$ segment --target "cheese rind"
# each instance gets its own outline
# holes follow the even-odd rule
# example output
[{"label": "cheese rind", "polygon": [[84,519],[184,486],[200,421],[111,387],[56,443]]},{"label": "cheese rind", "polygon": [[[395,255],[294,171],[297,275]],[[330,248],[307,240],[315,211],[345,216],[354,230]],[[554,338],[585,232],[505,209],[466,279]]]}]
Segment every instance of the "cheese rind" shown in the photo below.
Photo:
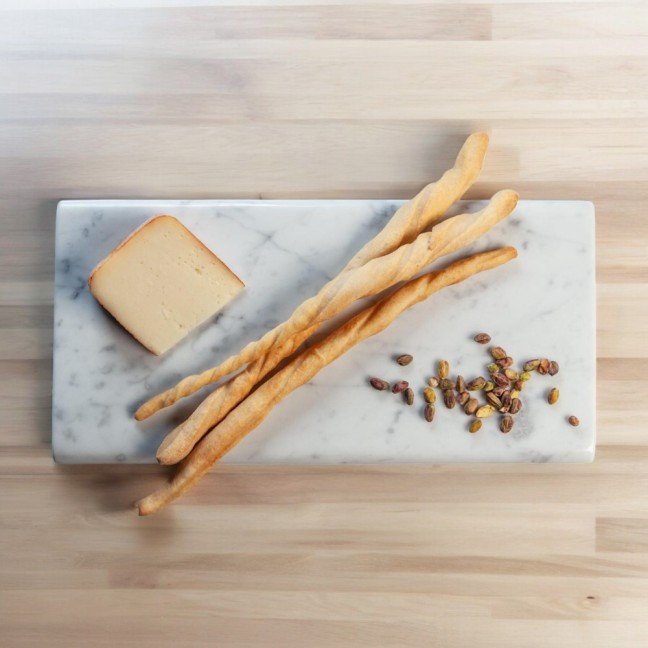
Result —
[{"label": "cheese rind", "polygon": [[174,217],[160,214],[147,221],[126,239],[94,269],[88,281],[89,289],[102,306],[127,330],[148,349],[156,355],[164,353],[197,327],[219,311],[244,288],[243,282],[211,251]]}]

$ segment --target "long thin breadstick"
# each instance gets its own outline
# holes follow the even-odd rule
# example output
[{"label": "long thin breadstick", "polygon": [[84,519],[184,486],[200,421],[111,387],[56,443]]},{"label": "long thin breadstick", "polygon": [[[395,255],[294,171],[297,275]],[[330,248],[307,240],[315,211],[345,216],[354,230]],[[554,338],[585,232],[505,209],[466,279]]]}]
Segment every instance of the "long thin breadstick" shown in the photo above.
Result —
[{"label": "long thin breadstick", "polygon": [[318,294],[302,303],[287,321],[279,325],[259,339],[246,345],[240,353],[227,359],[219,366],[185,378],[174,387],[154,397],[142,405],[135,414],[138,420],[144,419],[163,408],[217,380],[265,354],[273,346],[283,344],[291,337],[304,329],[333,317],[359,298],[376,294],[400,281],[407,280],[438,258],[456,251],[471,243],[511,213],[517,204],[518,194],[511,190],[503,190],[494,195],[488,205],[478,212],[459,215],[442,222],[434,227],[432,231],[419,235],[412,243],[403,245],[390,254],[369,261],[362,266],[339,275],[324,286]]},{"label": "long thin breadstick", "polygon": [[427,185],[415,197],[404,204],[395,212],[385,227],[352,258],[343,271],[353,269],[361,266],[371,259],[390,253],[404,243],[412,242],[419,234],[441,218],[452,204],[463,195],[476,179],[481,171],[489,140],[487,133],[479,132],[470,135],[461,148],[453,167],[444,173],[438,181]]},{"label": "long thin breadstick", "polygon": [[199,442],[192,452],[180,465],[172,481],[161,489],[142,499],[137,504],[140,515],[147,515],[162,509],[194,485],[209,469],[217,461],[258,425],[262,422],[275,405],[291,392],[308,381],[323,368],[359,342],[385,329],[399,314],[444,287],[460,282],[479,272],[496,267],[516,257],[517,253],[514,248],[509,247],[474,255],[453,263],[444,269],[427,274],[409,282],[376,304],[362,311],[319,342],[299,355],[247,398],[218,425]]}]

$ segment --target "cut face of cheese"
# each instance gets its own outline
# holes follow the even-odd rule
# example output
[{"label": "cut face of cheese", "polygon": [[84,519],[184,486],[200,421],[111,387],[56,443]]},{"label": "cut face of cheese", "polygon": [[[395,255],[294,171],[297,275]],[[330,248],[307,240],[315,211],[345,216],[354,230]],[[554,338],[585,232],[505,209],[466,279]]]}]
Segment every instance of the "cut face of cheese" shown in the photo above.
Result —
[{"label": "cut face of cheese", "polygon": [[150,219],[134,232],[95,268],[88,281],[90,291],[105,309],[127,330],[148,349],[157,355],[164,353],[194,329],[219,311],[243,289],[244,284],[217,256],[203,245],[191,232],[172,216],[162,215]]}]

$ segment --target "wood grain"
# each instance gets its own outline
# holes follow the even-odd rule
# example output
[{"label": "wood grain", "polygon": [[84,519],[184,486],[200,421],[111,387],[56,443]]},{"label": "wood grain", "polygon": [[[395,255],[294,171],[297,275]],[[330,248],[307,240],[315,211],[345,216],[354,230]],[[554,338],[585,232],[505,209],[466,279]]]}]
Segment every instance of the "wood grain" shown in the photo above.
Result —
[{"label": "wood grain", "polygon": [[[14,0],[0,10],[0,550],[0,620],[3,646],[433,646],[637,648],[648,643],[648,429],[645,414],[648,309],[648,12],[644,3],[436,1],[234,0],[226,4],[177,0],[123,0],[112,10],[99,0],[70,1]],[[408,197],[449,164],[465,134],[478,127],[490,130],[493,142],[482,177],[468,195],[483,198],[511,184],[525,198],[593,199],[597,210],[599,448],[596,461],[588,466],[220,467],[173,509],[151,519],[137,519],[128,505],[164,478],[157,467],[56,467],[50,456],[52,287],[55,204],[61,198],[138,197]]]}]

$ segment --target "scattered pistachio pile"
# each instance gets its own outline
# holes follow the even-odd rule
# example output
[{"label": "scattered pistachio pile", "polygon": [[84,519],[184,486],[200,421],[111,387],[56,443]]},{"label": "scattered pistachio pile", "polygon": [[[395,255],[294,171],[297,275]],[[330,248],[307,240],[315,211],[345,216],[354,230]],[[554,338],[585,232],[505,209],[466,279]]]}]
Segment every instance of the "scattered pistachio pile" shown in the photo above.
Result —
[{"label": "scattered pistachio pile", "polygon": [[[422,391],[425,404],[423,414],[426,421],[433,422],[436,410],[437,396],[435,389],[440,390],[445,407],[452,409],[458,405],[468,416],[472,417],[468,427],[469,433],[476,433],[482,428],[482,420],[497,413],[501,414],[499,421],[499,428],[502,433],[509,433],[514,427],[514,417],[523,407],[521,393],[534,371],[541,375],[555,376],[559,371],[559,366],[556,361],[543,358],[530,360],[524,363],[521,372],[513,368],[514,361],[501,346],[490,347],[490,352],[493,361],[487,365],[488,377],[479,376],[467,382],[461,374],[451,380],[449,363],[445,360],[438,361],[437,375],[428,378],[428,384]],[[401,394],[405,403],[410,406],[414,404],[415,394],[407,381],[399,380],[391,385],[385,380],[372,376],[369,381],[373,389]],[[399,366],[407,366],[414,360],[411,354],[402,354],[395,359]],[[547,393],[547,400],[550,405],[557,403],[560,395],[558,389],[554,387]],[[473,337],[477,343],[485,345],[491,341],[491,337],[485,333],[479,333]],[[574,427],[579,426],[579,419],[572,415],[566,419]],[[480,394],[485,402],[479,400]]]}]

